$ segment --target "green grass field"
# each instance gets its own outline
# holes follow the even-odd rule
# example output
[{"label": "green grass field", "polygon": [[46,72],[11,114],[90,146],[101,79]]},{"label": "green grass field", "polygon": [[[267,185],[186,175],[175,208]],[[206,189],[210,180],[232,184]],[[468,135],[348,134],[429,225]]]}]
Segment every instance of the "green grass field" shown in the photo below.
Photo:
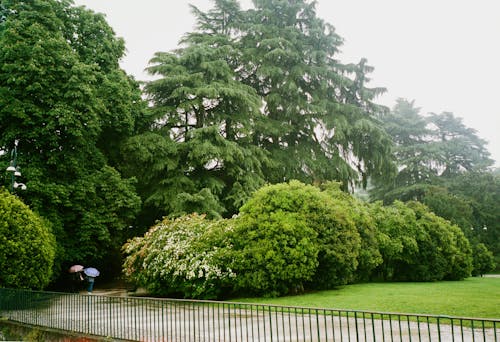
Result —
[{"label": "green grass field", "polygon": [[456,281],[420,283],[368,283],[343,286],[335,290],[316,292],[298,296],[292,296],[277,298],[240,298],[234,301],[243,302],[273,304],[289,306],[297,306],[386,312],[405,313],[415,313],[435,315],[446,315],[463,317],[486,318],[500,318],[500,278],[486,277],[484,278],[469,278],[463,281]]}]

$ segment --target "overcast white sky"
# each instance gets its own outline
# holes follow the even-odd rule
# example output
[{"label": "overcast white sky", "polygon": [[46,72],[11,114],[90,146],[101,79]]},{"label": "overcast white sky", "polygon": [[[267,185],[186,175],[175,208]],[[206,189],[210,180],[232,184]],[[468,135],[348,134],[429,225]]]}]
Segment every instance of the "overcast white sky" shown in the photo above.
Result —
[{"label": "overcast white sky", "polygon": [[[462,118],[466,126],[476,129],[479,136],[489,142],[488,148],[496,162],[496,166],[500,166],[500,7],[500,0],[418,0],[318,0],[317,15],[336,27],[337,33],[345,39],[341,61],[346,62],[357,62],[364,56],[376,70],[371,75],[372,81],[368,86],[386,87],[389,91],[376,102],[392,107],[398,97],[414,100],[417,106],[422,108],[421,113],[449,111]],[[125,38],[127,53],[121,64],[126,71],[140,80],[147,79],[144,69],[155,52],[174,50],[183,34],[193,29],[194,19],[189,10],[188,3],[203,9],[212,8],[211,0],[75,0],[75,4],[82,5],[106,15],[108,22],[119,36]],[[240,0],[243,8],[251,7],[251,0]]]}]

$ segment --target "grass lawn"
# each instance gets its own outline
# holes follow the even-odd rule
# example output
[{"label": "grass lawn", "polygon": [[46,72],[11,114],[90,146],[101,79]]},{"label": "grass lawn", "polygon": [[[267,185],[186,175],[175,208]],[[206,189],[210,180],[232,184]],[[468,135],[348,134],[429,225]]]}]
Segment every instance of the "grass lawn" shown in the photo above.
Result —
[{"label": "grass lawn", "polygon": [[292,296],[276,298],[240,298],[234,301],[243,302],[274,304],[288,306],[295,306],[372,311],[402,313],[415,313],[435,315],[444,315],[480,318],[500,318],[500,278],[486,277],[484,278],[469,278],[463,281],[404,283],[370,283],[342,286],[335,290],[316,292],[298,296]]}]

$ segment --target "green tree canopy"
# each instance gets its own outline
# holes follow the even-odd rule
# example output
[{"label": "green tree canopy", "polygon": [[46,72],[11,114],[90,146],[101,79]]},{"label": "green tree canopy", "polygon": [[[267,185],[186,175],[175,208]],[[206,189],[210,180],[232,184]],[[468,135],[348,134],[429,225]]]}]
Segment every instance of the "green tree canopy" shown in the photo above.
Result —
[{"label": "green tree canopy", "polygon": [[432,129],[433,137],[432,141],[438,146],[438,157],[435,161],[440,168],[439,171],[441,177],[448,177],[460,174],[464,172],[483,172],[493,165],[494,161],[490,158],[490,154],[486,148],[487,142],[479,137],[476,130],[465,126],[461,119],[448,112],[444,112],[440,114],[431,113],[428,120]]},{"label": "green tree canopy", "polygon": [[260,145],[271,153],[273,159],[276,163],[267,172],[267,179],[272,182],[295,179],[306,182],[332,180],[339,180],[345,185],[366,179],[368,175],[379,176],[391,169],[388,157],[390,150],[389,140],[374,118],[384,109],[372,103],[373,98],[385,90],[380,88],[368,89],[365,84],[370,80],[366,75],[372,70],[363,59],[359,64],[341,64],[336,57],[343,42],[334,27],[316,16],[315,2],[263,0],[254,2],[255,8],[244,13],[240,44],[242,52],[242,62],[241,81],[255,88],[263,102],[263,112],[266,117],[265,124],[257,128],[255,133]]},{"label": "green tree canopy", "polygon": [[[161,139],[175,150],[174,163],[165,163],[157,169],[159,173],[157,180],[164,186],[154,187],[147,194],[146,203],[163,209],[165,213],[176,216],[192,212],[206,213],[213,217],[233,214],[247,200],[251,193],[264,184],[262,166],[268,162],[267,154],[252,143],[252,131],[263,115],[259,112],[260,100],[254,89],[238,81],[232,64],[238,53],[231,37],[225,34],[225,26],[211,27],[209,19],[223,14],[213,11],[205,16],[194,8],[201,30],[212,33],[191,33],[184,40],[186,47],[170,53],[157,53],[147,70],[158,79],[148,83],[145,89],[153,106],[155,117],[154,131],[157,139]],[[232,2],[219,1],[221,11],[231,4],[230,9],[236,10],[237,6]],[[135,148],[129,144],[129,149]]]},{"label": "green tree canopy", "polygon": [[358,258],[358,265],[355,274],[355,281],[366,281],[371,279],[376,268],[383,263],[383,259],[379,249],[378,235],[379,233],[375,219],[371,216],[370,203],[364,202],[340,189],[340,183],[328,182],[319,187],[326,193],[334,199],[334,204],[338,209],[346,214],[353,222],[361,239],[361,246]]},{"label": "green tree canopy", "polygon": [[353,281],[361,246],[360,235],[346,210],[348,203],[341,200],[335,200],[331,194],[334,190],[332,185],[329,193],[323,192],[318,188],[295,181],[262,187],[242,207],[239,215],[227,220],[208,220],[198,215],[189,215],[174,219],[165,219],[149,230],[144,236],[130,240],[123,248],[127,255],[124,267],[125,275],[135,283],[146,287],[156,294],[203,298],[217,298],[230,295],[254,295],[275,296],[300,292],[312,288],[328,288]]},{"label": "green tree canopy", "polygon": [[470,221],[470,225],[462,227],[473,244],[476,243],[482,243],[494,254],[496,266],[500,265],[500,174],[497,172],[468,172],[448,179],[445,185],[449,190],[449,192],[455,194],[457,197],[465,199],[469,205],[472,212]]},{"label": "green tree canopy", "polygon": [[[341,181],[344,188],[359,181],[366,181],[368,176],[382,177],[393,171],[389,155],[391,142],[375,118],[385,109],[371,102],[383,89],[367,89],[367,74],[372,70],[363,59],[359,64],[342,64],[336,59],[342,40],[335,32],[334,28],[317,17],[314,4],[307,1],[258,1],[254,9],[242,10],[236,0],[215,0],[213,8],[205,12],[192,7],[198,27],[182,39],[180,48],[174,51],[155,53],[148,70],[156,79],[147,83],[145,90],[152,105],[152,127],[157,141],[163,138],[161,145],[170,146],[169,158],[163,161],[150,160],[143,166],[155,171],[154,184],[140,179],[148,211],[157,215],[180,215],[194,211],[207,213],[213,217],[234,215],[252,193],[266,182],[272,183],[295,179],[306,182],[332,180]],[[127,155],[138,156],[143,148],[137,144],[139,137],[127,144]]]},{"label": "green tree canopy", "polygon": [[[396,104],[391,112],[383,116],[382,119],[387,133],[392,137],[394,144],[394,155],[398,168],[398,172],[395,178],[391,181],[390,186],[395,189],[408,187],[417,184],[426,183],[438,172],[432,162],[435,157],[435,152],[430,146],[429,141],[431,132],[427,125],[426,120],[421,116],[419,108],[415,107],[414,101],[410,102],[402,99],[398,99]],[[385,188],[380,191],[388,192]]]},{"label": "green tree canopy", "polygon": [[477,276],[481,276],[485,274],[494,270],[495,269],[495,265],[493,253],[482,243],[477,243],[473,245],[472,251],[474,256],[473,263],[473,270],[472,275]]},{"label": "green tree canopy", "polygon": [[118,159],[116,152],[121,140],[135,131],[135,118],[142,118],[139,87],[117,65],[124,52],[124,42],[116,37],[102,16],[82,8],[72,7],[72,1],[39,0],[21,1],[5,0],[1,1],[8,14],[0,29],[0,145],[8,154],[15,139],[19,139],[19,163],[22,167],[28,190],[22,194],[24,200],[39,214],[52,222],[62,253],[58,255],[56,268],[75,262],[104,267],[108,262],[111,251],[117,251],[123,241],[117,242],[123,234],[123,229],[129,226],[140,204],[140,199],[134,194],[133,181],[123,179],[115,169]]},{"label": "green tree canopy", "polygon": [[420,280],[461,280],[470,276],[473,266],[472,250],[469,242],[459,227],[440,217],[431,212],[425,205],[415,201],[407,204],[415,213],[419,231],[425,234],[418,236],[419,253],[414,270],[413,277]]},{"label": "green tree canopy", "polygon": [[304,207],[310,204],[314,196],[309,190],[298,184],[290,185],[281,184],[265,187],[256,192],[252,197],[241,209],[241,213],[236,222],[233,238],[235,254],[233,268],[237,274],[236,292],[247,293],[254,295],[277,296],[303,289],[306,282],[312,280],[318,265],[318,255],[319,249],[316,240],[319,232],[307,220],[304,214]]},{"label": "green tree canopy", "polygon": [[448,112],[440,114],[432,114],[426,117],[422,116],[419,108],[415,107],[414,101],[410,102],[404,99],[398,99],[394,109],[388,114],[381,117],[386,131],[392,138],[394,145],[394,157],[399,170],[393,179],[375,182],[375,187],[371,192],[372,197],[389,203],[396,199],[405,201],[410,200],[421,200],[429,190],[430,185],[441,185],[446,179],[460,175],[466,172],[485,172],[493,163],[486,148],[486,142],[478,137],[475,130],[467,127],[462,123],[461,119]]}]

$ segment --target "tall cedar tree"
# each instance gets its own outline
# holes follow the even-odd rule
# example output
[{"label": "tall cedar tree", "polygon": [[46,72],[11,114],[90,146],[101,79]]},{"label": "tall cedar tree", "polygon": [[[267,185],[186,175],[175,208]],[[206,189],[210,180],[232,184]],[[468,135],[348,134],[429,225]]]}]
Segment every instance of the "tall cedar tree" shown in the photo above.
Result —
[{"label": "tall cedar tree", "polygon": [[[215,9],[205,14],[193,7],[193,12],[198,18],[199,32],[188,34],[181,42],[186,46],[170,53],[157,52],[148,71],[158,79],[147,83],[146,91],[157,115],[153,131],[157,140],[172,147],[171,163],[163,163],[152,169],[159,177],[152,177],[144,182],[155,182],[153,186],[143,185],[151,190],[146,196],[146,204],[162,208],[173,217],[192,212],[207,213],[212,217],[231,215],[249,198],[250,194],[264,184],[263,165],[268,163],[267,153],[252,143],[252,130],[263,118],[259,110],[260,100],[253,88],[238,81],[234,66],[240,52],[230,34],[233,17],[238,15],[240,7],[233,1],[218,1]],[[134,144],[129,149],[134,156]]]},{"label": "tall cedar tree", "polygon": [[369,89],[364,86],[367,81],[366,73],[371,70],[363,59],[359,64],[342,65],[336,58],[343,40],[335,33],[335,28],[317,17],[314,2],[299,0],[293,1],[261,0],[254,1],[255,9],[246,11],[240,42],[243,64],[240,73],[241,81],[254,87],[262,99],[264,113],[266,117],[265,125],[257,127],[254,140],[271,154],[274,164],[266,170],[267,181],[278,182],[290,179],[297,179],[308,182],[314,181],[339,180],[345,185],[361,180],[366,181],[367,176],[381,176],[392,171],[389,160],[390,145],[389,140],[374,118],[383,108],[371,103],[375,96],[384,90],[380,88]]},{"label": "tall cedar tree", "polygon": [[431,191],[432,186],[439,185],[446,180],[460,175],[467,172],[485,172],[493,163],[486,148],[486,142],[478,137],[475,130],[467,127],[462,123],[461,119],[448,112],[440,114],[432,114],[426,117],[422,116],[419,108],[415,106],[414,101],[408,101],[404,99],[399,99],[391,112],[382,118],[386,132],[391,136],[394,144],[394,156],[398,169],[397,175],[389,181],[377,182],[371,192],[372,198],[381,199],[389,203],[396,199],[405,200],[423,200],[425,193]]},{"label": "tall cedar tree", "polygon": [[393,154],[398,167],[398,171],[394,178],[389,181],[379,182],[374,182],[376,186],[371,191],[371,197],[378,199],[383,199],[387,202],[390,202],[396,198],[403,200],[409,200],[401,192],[409,189],[413,189],[416,184],[428,184],[431,178],[438,173],[436,166],[433,161],[436,159],[435,152],[430,143],[432,133],[428,126],[426,121],[420,114],[420,108],[416,107],[414,101],[409,102],[403,99],[398,99],[396,104],[391,112],[383,116],[382,119],[386,132],[391,136],[394,144]]},{"label": "tall cedar tree", "polygon": [[[157,209],[155,214],[180,214],[191,211],[207,212],[213,215],[233,215],[251,193],[265,182],[280,182],[291,178],[308,182],[332,180],[341,180],[345,187],[358,181],[366,181],[368,176],[385,176],[393,171],[390,159],[390,141],[375,118],[384,110],[371,102],[383,89],[366,89],[367,73],[372,70],[363,59],[359,64],[344,65],[335,59],[342,41],[332,26],[317,18],[314,4],[306,1],[255,1],[255,9],[242,11],[236,0],[215,0],[213,9],[205,12],[193,7],[198,26],[196,31],[186,35],[181,42],[183,47],[170,53],[156,53],[148,70],[156,79],[147,84],[146,91],[156,114],[154,127],[155,141],[162,141],[171,153],[155,158],[145,160],[156,175],[143,183],[147,203]],[[140,143],[130,143],[127,155],[140,158]]]}]

